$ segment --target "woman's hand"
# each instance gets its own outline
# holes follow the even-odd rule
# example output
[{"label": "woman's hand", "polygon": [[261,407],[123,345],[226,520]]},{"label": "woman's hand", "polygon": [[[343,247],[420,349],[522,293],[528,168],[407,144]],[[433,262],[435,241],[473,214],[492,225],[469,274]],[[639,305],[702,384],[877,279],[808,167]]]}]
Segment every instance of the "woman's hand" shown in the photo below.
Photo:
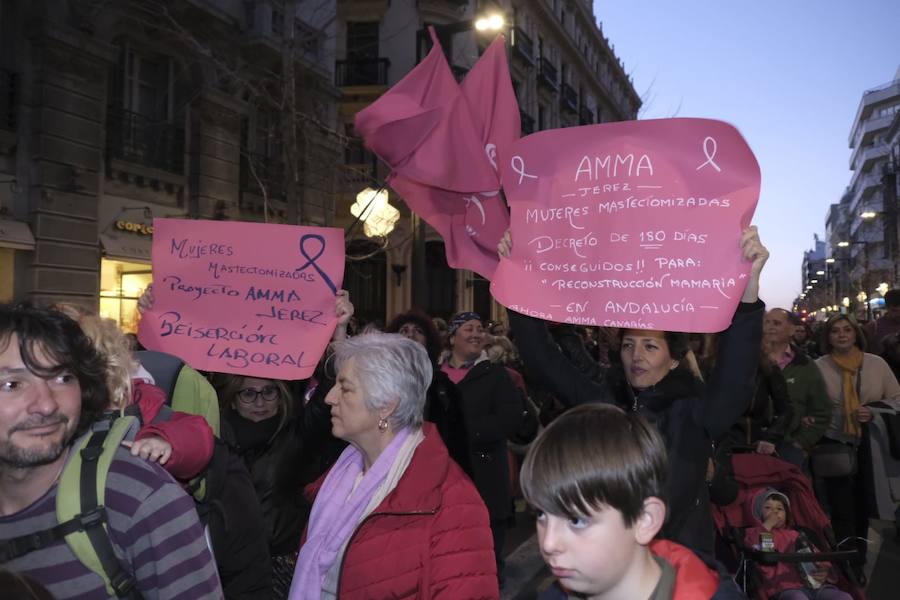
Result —
[{"label": "woman's hand", "polygon": [[511,236],[508,229],[504,234],[501,239],[498,243],[498,255],[502,258],[508,258],[511,252],[512,247]]},{"label": "woman's hand", "polygon": [[153,290],[153,284],[150,283],[138,300],[137,305],[138,312],[142,315],[146,311],[152,308],[155,301]]},{"label": "woman's hand", "polygon": [[775,453],[776,449],[775,445],[770,442],[760,440],[762,441],[758,441],[756,448],[756,453],[767,455],[772,455]]},{"label": "woman's hand", "polygon": [[334,333],[332,337],[332,341],[339,341],[347,338],[347,327],[351,317],[354,313],[354,307],[350,299],[349,291],[343,289],[338,291],[335,297],[335,313],[337,317],[337,324]]},{"label": "woman's hand", "polygon": [[870,422],[873,418],[873,414],[871,409],[865,406],[860,406],[855,413],[856,420],[860,423],[866,423]]},{"label": "woman's hand", "polygon": [[752,262],[749,281],[742,297],[741,302],[752,303],[758,301],[759,284],[759,280],[761,272],[769,256],[769,252],[765,246],[761,243],[756,226],[749,226],[742,234],[740,243],[744,260]]}]

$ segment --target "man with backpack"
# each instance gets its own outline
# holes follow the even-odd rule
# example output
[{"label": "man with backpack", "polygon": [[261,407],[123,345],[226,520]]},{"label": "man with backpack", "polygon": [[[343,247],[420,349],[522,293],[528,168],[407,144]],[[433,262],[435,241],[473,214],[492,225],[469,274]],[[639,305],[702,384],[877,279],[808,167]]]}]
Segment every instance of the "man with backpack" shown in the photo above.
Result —
[{"label": "man with backpack", "polygon": [[[109,401],[105,378],[106,364],[76,323],[57,311],[22,305],[0,305],[0,566],[40,582],[58,599],[84,597],[176,599],[221,598],[223,592],[192,500],[160,466],[133,456],[120,443],[134,423],[129,417],[110,421],[100,418]],[[60,489],[78,489],[79,493],[57,494]]]}]

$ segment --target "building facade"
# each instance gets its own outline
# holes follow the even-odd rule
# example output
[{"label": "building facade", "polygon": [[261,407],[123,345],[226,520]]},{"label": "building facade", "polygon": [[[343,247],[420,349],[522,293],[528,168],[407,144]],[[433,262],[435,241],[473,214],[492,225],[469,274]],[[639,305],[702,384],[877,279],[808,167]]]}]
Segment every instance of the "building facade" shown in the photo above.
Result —
[{"label": "building facade", "polygon": [[112,3],[90,0],[33,2],[3,0],[0,9],[0,302],[27,298],[73,302],[93,307],[131,332],[136,324],[136,300],[151,280],[150,253],[153,217],[222,219],[332,225],[336,183],[334,164],[340,162],[344,136],[337,128],[338,89],[334,84],[334,4],[326,2],[259,0],[254,2],[129,0]]},{"label": "building facade", "polygon": [[[494,10],[505,14],[511,77],[519,104],[523,135],[546,129],[637,118],[641,101],[608,39],[603,35],[589,0],[505,0],[500,2],[435,0],[404,2],[339,0],[337,4],[337,39],[336,82],[342,92],[338,115],[351,141],[345,153],[344,177],[336,208],[336,223],[349,230],[354,222],[349,209],[362,189],[379,187],[387,174],[353,136],[353,116],[407,74],[428,51],[426,27],[434,24],[452,70],[461,81],[496,34],[484,35],[473,30],[474,18]],[[425,226],[425,281],[413,281],[413,250],[417,220],[392,192],[389,201],[401,210],[401,218],[388,238],[380,242],[368,240],[356,226],[348,246],[349,259],[344,280],[362,319],[383,319],[411,307],[418,292],[430,314],[445,317],[457,310],[477,310],[484,318],[495,317],[502,311],[490,297],[489,282],[468,271],[455,271],[447,266],[442,242],[435,231]]]},{"label": "building facade", "polygon": [[[883,309],[883,293],[900,285],[900,248],[898,242],[897,172],[900,161],[900,68],[891,81],[863,93],[849,135],[851,179],[839,203],[832,204],[826,217],[827,277],[823,286],[804,291],[805,297],[798,298],[798,302],[806,302],[814,312],[824,306],[836,306],[864,320],[875,317]],[[810,292],[827,289],[828,297],[810,299]]]}]

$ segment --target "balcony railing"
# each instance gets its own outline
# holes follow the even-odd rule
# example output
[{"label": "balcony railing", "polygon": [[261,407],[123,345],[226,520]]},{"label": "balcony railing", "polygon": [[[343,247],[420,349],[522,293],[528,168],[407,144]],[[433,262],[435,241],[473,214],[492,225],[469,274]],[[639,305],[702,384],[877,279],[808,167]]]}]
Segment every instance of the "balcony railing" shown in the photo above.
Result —
[{"label": "balcony railing", "polygon": [[279,158],[242,151],[240,163],[240,184],[241,190],[251,192],[263,196],[261,187],[265,187],[265,195],[270,198],[283,198],[285,194],[285,167],[283,161]]},{"label": "balcony railing", "polygon": [[517,54],[531,65],[535,65],[534,48],[534,44],[530,37],[519,27],[515,27],[513,30],[513,46]]},{"label": "balcony railing", "polygon": [[567,83],[563,83],[561,87],[561,108],[572,112],[577,113],[579,109],[578,97],[578,93],[572,86]]},{"label": "balcony railing", "polygon": [[387,85],[390,62],[389,58],[355,58],[344,60],[337,60],[335,71],[336,83],[337,87],[354,86],[382,86]]},{"label": "balcony railing", "polygon": [[172,121],[157,121],[140,114],[110,106],[107,116],[107,152],[109,157],[175,173],[184,173],[184,129]]},{"label": "balcony railing", "polygon": [[16,128],[16,93],[17,81],[16,74],[5,69],[0,69],[0,128],[6,129],[14,131]]},{"label": "balcony railing", "polygon": [[534,132],[535,124],[535,119],[520,109],[521,127],[521,131],[522,135],[526,135],[530,134]]},{"label": "balcony railing", "polygon": [[540,62],[540,69],[539,82],[547,86],[554,91],[558,91],[559,87],[558,80],[558,75],[556,67],[546,58],[542,58]]},{"label": "balcony railing", "polygon": [[594,116],[593,112],[588,107],[582,106],[580,112],[580,124],[585,125],[594,124]]}]

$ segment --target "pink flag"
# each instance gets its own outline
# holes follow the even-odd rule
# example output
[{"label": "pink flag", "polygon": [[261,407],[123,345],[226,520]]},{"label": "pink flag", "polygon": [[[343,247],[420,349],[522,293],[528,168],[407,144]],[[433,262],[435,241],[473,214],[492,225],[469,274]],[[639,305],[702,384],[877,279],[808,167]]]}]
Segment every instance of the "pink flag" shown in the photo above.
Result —
[{"label": "pink flag", "polygon": [[356,115],[355,128],[368,147],[380,157],[395,173],[432,186],[462,192],[475,192],[497,187],[497,174],[487,160],[474,160],[471,151],[483,148],[467,104],[449,68],[437,38],[432,30],[433,47],[426,58],[399,82],[372,104]]},{"label": "pink flag", "polygon": [[[508,211],[501,195],[498,168],[503,163],[510,147],[520,137],[520,117],[508,70],[503,36],[498,36],[470,72],[460,88],[453,80],[454,91],[447,90],[443,73],[449,75],[449,70],[437,44],[425,61],[430,61],[431,84],[436,88],[421,95],[431,98],[443,96],[447,106],[453,105],[453,109],[441,113],[447,127],[422,122],[423,117],[418,117],[420,125],[428,126],[428,141],[440,150],[448,174],[455,168],[450,186],[438,177],[412,173],[406,168],[396,168],[389,179],[390,184],[415,212],[439,232],[445,242],[448,263],[451,267],[470,269],[490,279],[497,264],[496,245],[509,225]],[[365,115],[365,110],[357,118],[357,129],[363,133],[371,130],[371,114]],[[388,147],[380,156],[403,153]],[[424,143],[412,152],[416,158],[424,151]],[[399,98],[406,98],[412,95],[407,85]],[[394,87],[388,94],[409,81],[409,76]],[[412,136],[417,142],[424,134],[420,131]],[[397,111],[406,100],[398,100]],[[483,174],[484,169],[490,174],[487,180]]]}]

